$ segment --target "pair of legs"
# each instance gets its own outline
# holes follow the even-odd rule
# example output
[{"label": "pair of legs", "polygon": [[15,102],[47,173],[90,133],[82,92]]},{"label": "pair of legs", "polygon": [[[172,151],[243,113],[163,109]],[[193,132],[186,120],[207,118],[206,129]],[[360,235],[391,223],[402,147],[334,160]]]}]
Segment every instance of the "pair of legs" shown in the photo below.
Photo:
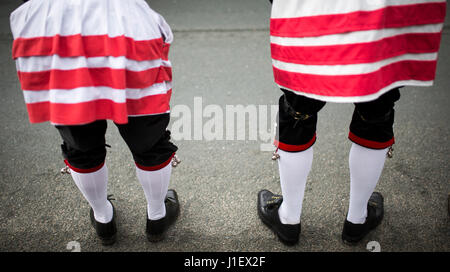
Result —
[{"label": "pair of legs", "polygon": [[[350,126],[349,139],[353,142],[349,156],[350,178],[350,199],[347,220],[354,224],[362,224],[366,222],[368,201],[374,190],[382,171],[388,149],[394,142],[393,126],[394,120],[394,104],[400,97],[399,89],[393,89],[376,100],[364,103],[355,103],[355,108]],[[307,178],[310,171],[313,159],[313,145],[316,139],[316,128],[318,112],[324,107],[324,102],[297,95],[283,89],[284,94],[280,98],[279,104],[278,129],[275,142],[279,149],[279,163],[280,180],[283,199],[278,211],[279,219],[282,224],[296,225],[300,223],[303,198]]]},{"label": "pair of legs", "polygon": [[[128,124],[116,124],[122,137],[128,146],[133,156],[136,166],[136,173],[144,191],[148,204],[147,211],[148,219],[157,220],[165,217],[166,213],[164,202],[169,184],[171,172],[171,160],[178,148],[170,142],[170,132],[166,130],[169,122],[169,114],[160,114],[140,117],[129,117]],[[113,219],[113,208],[107,197],[108,170],[105,164],[106,152],[105,134],[107,127],[107,120],[100,120],[89,124],[74,126],[56,126],[63,140],[62,151],[66,163],[71,170],[71,175],[77,186],[92,208],[96,222],[107,223]]]}]

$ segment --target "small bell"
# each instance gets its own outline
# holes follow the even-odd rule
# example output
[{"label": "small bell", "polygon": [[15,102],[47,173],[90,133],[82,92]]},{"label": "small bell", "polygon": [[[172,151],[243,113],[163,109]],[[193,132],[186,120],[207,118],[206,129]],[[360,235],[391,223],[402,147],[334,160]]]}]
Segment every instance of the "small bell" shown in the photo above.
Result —
[{"label": "small bell", "polygon": [[274,160],[274,161],[279,159],[280,157],[280,155],[276,152],[278,151],[274,151],[272,155],[272,160]]},{"label": "small bell", "polygon": [[392,146],[390,147],[389,148],[389,149],[387,153],[387,157],[389,158],[393,158],[393,152],[394,150]]},{"label": "small bell", "polygon": [[67,166],[66,166],[60,170],[60,173],[63,174],[70,174],[70,168]]},{"label": "small bell", "polygon": [[177,167],[178,165],[179,163],[180,165],[181,161],[178,157],[179,156],[175,155],[174,156],[172,159],[172,167]]}]

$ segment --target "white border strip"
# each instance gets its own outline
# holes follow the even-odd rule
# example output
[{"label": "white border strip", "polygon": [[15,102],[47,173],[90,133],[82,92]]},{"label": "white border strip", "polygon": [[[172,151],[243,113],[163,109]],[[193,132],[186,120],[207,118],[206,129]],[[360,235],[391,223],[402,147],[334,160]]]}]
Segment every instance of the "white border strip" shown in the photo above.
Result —
[{"label": "white border strip", "polygon": [[443,23],[438,24],[432,24],[417,26],[413,26],[401,28],[386,28],[378,30],[357,31],[339,34],[326,35],[315,37],[293,38],[289,38],[273,36],[270,37],[270,43],[285,46],[317,46],[340,45],[359,43],[365,43],[372,42],[399,35],[405,34],[422,33],[426,34],[431,33],[440,33],[443,28]]},{"label": "white border strip", "polygon": [[272,11],[271,18],[291,18],[322,15],[343,14],[358,11],[371,11],[391,6],[410,5],[428,3],[443,3],[447,0],[319,0],[275,0],[272,6]]},{"label": "white border strip", "polygon": [[127,99],[140,99],[152,95],[165,94],[173,87],[170,81],[156,84],[144,89],[115,89],[108,87],[85,87],[67,90],[65,89],[57,89],[37,91],[29,91],[25,90],[23,91],[26,104],[44,102],[58,103],[65,104],[72,104],[88,102],[102,99],[111,100],[117,103],[125,103]]},{"label": "white border strip", "polygon": [[124,56],[118,57],[95,57],[87,58],[83,56],[67,58],[56,55],[51,56],[44,56],[22,57],[15,60],[19,71],[22,72],[40,72],[54,69],[59,70],[71,70],[83,68],[100,68],[123,69],[138,72],[160,67],[160,66],[171,67],[171,62],[160,59],[144,61],[137,61],[128,59]]},{"label": "white border strip", "polygon": [[386,66],[397,62],[406,61],[436,61],[438,57],[438,53],[429,53],[425,54],[407,54],[391,58],[376,62],[370,63],[357,64],[341,65],[308,65],[289,63],[273,59],[272,63],[275,68],[285,71],[290,72],[306,74],[330,76],[357,75],[371,73],[377,71],[382,68]]}]

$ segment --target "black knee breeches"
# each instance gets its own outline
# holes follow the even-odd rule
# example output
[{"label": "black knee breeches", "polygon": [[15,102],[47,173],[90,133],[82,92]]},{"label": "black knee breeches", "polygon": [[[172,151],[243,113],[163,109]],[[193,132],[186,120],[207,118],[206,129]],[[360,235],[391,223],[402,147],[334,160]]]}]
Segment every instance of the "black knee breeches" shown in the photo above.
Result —
[{"label": "black knee breeches", "polygon": [[[298,95],[282,89],[284,93],[279,100],[279,108],[276,139],[275,140],[275,145],[282,150],[286,151],[295,152],[306,150],[314,144],[316,139],[316,129],[318,112],[325,106],[325,102]],[[349,139],[359,145],[374,149],[383,149],[391,146],[394,142],[393,124],[394,122],[394,103],[400,99],[399,89],[396,88],[381,96],[377,99],[373,101],[362,103],[355,103],[355,108],[350,126]]]},{"label": "black knee breeches", "polygon": [[[135,162],[138,167],[145,170],[156,170],[163,167],[169,163],[177,148],[174,144],[170,142],[170,132],[166,129],[169,122],[169,114],[154,115],[137,117],[129,117],[129,123],[121,125],[116,124],[123,139],[124,139],[132,154]],[[89,172],[94,171],[103,165],[106,156],[105,139],[107,124],[107,120],[100,120],[89,124],[76,126],[56,126],[63,140],[62,148],[62,152],[66,162],[74,171],[85,172]]]}]

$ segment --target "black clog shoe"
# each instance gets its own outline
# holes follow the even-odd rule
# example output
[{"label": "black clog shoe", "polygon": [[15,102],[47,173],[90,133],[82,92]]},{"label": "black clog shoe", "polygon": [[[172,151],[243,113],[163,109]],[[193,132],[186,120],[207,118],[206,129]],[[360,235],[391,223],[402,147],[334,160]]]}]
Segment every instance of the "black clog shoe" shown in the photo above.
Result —
[{"label": "black clog shoe", "polygon": [[91,207],[90,211],[90,215],[91,223],[95,230],[99,239],[100,239],[102,245],[107,246],[114,244],[116,240],[116,235],[117,231],[116,224],[115,220],[116,214],[115,208],[110,200],[114,200],[110,197],[113,195],[109,195],[108,198],[113,208],[113,217],[111,221],[107,223],[101,223],[96,221],[94,215],[93,209]]},{"label": "black clog shoe", "polygon": [[180,207],[177,194],[175,190],[170,189],[167,193],[165,200],[166,214],[163,218],[156,220],[151,220],[146,216],[147,219],[146,224],[146,231],[147,239],[151,242],[157,242],[163,240],[165,236],[166,231],[168,230],[170,226],[174,224],[178,216],[180,211]]},{"label": "black clog shoe", "polygon": [[377,227],[381,222],[383,218],[384,214],[384,200],[382,195],[378,192],[374,192],[371,196],[368,202],[367,209],[367,217],[365,223],[361,224],[354,224],[346,220],[345,220],[343,229],[342,234],[342,238],[343,242],[350,245],[354,245],[363,239],[369,232]]},{"label": "black clog shoe", "polygon": [[298,243],[301,230],[301,224],[284,224],[280,222],[278,211],[281,204],[283,200],[281,195],[276,195],[271,192],[267,190],[262,190],[258,193],[258,197],[257,206],[258,214],[263,223],[267,225],[277,235],[281,242],[288,246],[292,246]]}]

